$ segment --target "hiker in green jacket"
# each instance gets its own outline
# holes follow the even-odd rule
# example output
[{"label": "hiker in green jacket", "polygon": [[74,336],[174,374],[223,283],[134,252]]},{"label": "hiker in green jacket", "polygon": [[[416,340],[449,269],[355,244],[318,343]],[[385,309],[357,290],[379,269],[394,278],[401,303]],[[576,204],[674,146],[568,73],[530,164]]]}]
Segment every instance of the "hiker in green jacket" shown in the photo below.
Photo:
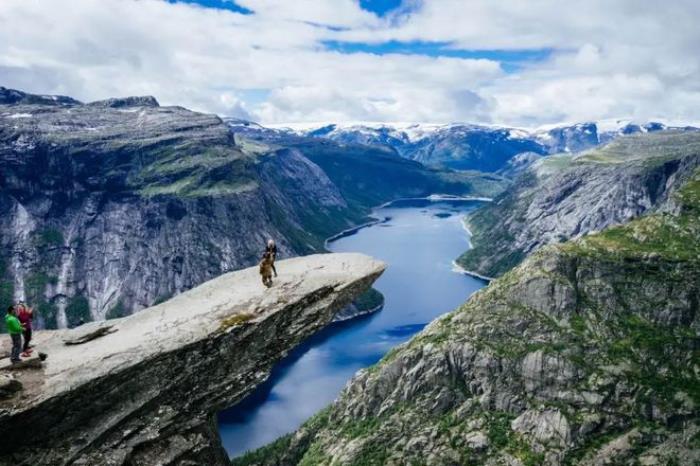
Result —
[{"label": "hiker in green jacket", "polygon": [[23,330],[22,325],[15,314],[14,306],[9,306],[6,313],[5,321],[7,330],[10,335],[12,342],[11,359],[11,363],[15,364],[21,361],[20,356],[21,346],[22,342],[21,337]]}]

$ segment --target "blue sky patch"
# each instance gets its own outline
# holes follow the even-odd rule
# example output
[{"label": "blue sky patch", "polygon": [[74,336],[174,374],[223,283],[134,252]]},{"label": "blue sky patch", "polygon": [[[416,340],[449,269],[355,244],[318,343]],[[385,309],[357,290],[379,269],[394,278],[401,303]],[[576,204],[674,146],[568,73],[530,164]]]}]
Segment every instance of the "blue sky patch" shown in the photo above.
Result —
[{"label": "blue sky patch", "polygon": [[270,94],[270,89],[241,89],[237,91],[237,92],[242,100],[246,102],[246,104],[251,105],[258,105],[266,101]]},{"label": "blue sky patch", "polygon": [[360,0],[360,5],[362,9],[372,12],[381,17],[390,12],[396,9],[401,6],[403,0]]},{"label": "blue sky patch", "polygon": [[242,14],[253,14],[254,12],[241,6],[237,4],[232,0],[167,0],[171,4],[180,3],[194,4],[208,8],[223,9],[231,11]]},{"label": "blue sky patch", "polygon": [[500,50],[473,50],[450,48],[450,42],[431,42],[415,41],[409,42],[391,41],[374,44],[357,42],[323,41],[323,45],[329,50],[350,54],[355,53],[369,53],[377,55],[394,54],[421,55],[435,57],[447,57],[471,59],[485,59],[498,61],[506,72],[514,72],[527,64],[542,61],[548,58],[554,50],[550,49]]}]

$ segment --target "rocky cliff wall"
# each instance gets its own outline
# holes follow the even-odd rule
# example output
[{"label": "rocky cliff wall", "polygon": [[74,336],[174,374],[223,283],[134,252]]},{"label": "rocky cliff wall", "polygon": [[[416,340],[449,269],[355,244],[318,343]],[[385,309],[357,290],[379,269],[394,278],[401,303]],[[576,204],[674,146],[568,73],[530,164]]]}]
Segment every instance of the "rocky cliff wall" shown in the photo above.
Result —
[{"label": "rocky cliff wall", "polygon": [[604,147],[575,156],[553,156],[541,159],[520,177],[512,188],[493,202],[469,216],[467,222],[473,234],[473,247],[458,259],[458,263],[466,269],[490,277],[499,276],[522,261],[526,256],[544,245],[558,243],[625,222],[663,206],[671,194],[688,179],[700,164],[700,132],[665,132],[621,137]]},{"label": "rocky cliff wall", "polygon": [[74,101],[24,103],[26,98],[11,105],[0,105],[0,276],[0,302],[25,299],[37,308],[39,326],[51,328],[71,326],[83,321],[125,315],[161,301],[227,271],[255,264],[268,238],[277,239],[281,257],[323,250],[323,238],[354,223],[362,214],[350,210],[336,187],[320,168],[294,149],[237,146],[227,126],[216,116],[200,114],[177,107],[161,107],[151,98],[130,98],[83,105]]}]

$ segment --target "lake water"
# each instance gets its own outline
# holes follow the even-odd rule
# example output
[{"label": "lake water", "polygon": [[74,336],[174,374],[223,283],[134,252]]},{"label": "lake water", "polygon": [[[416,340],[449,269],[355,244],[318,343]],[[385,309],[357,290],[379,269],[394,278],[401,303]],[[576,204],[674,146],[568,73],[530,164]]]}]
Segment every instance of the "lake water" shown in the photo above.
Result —
[{"label": "lake water", "polygon": [[361,252],[385,261],[389,267],[374,285],[385,297],[385,306],[380,312],[331,325],[305,342],[277,365],[269,379],[239,404],[219,414],[219,428],[223,444],[229,454],[233,457],[266,444],[294,430],[315,413],[333,401],[355,372],[376,362],[393,347],[407,340],[432,320],[460,305],[474,292],[485,285],[484,281],[453,271],[452,261],[469,247],[469,238],[461,223],[462,215],[480,205],[475,201],[399,201],[375,211],[375,216],[389,220],[365,228],[330,243],[328,248],[335,252]]}]

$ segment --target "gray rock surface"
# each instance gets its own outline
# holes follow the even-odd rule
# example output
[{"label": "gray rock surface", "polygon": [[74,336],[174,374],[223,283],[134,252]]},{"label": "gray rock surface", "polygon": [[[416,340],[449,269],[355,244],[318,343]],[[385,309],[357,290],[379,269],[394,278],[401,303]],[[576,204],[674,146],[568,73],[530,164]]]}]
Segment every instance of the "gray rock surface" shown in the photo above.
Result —
[{"label": "gray rock surface", "polygon": [[[235,403],[268,377],[271,367],[298,343],[331,321],[335,313],[368,288],[384,269],[384,264],[361,254],[325,254],[285,260],[278,263],[279,275],[271,288],[264,288],[256,267],[222,275],[166,302],[125,318],[87,324],[75,329],[37,332],[35,345],[50,356],[40,369],[13,371],[14,379],[24,385],[19,392],[0,402],[0,465],[30,464],[35,465],[223,465],[229,463],[216,433],[216,412]],[[112,325],[111,332],[83,344],[65,345],[66,340],[75,340],[106,325]],[[3,387],[10,383],[3,374]]]},{"label": "gray rock surface", "polygon": [[522,261],[527,255],[545,245],[580,237],[629,220],[664,206],[667,199],[700,165],[700,132],[678,132],[669,131],[621,137],[604,147],[573,156],[552,156],[540,159],[525,171],[510,190],[466,219],[472,234],[473,247],[456,261],[465,269],[490,277],[499,276]]}]

